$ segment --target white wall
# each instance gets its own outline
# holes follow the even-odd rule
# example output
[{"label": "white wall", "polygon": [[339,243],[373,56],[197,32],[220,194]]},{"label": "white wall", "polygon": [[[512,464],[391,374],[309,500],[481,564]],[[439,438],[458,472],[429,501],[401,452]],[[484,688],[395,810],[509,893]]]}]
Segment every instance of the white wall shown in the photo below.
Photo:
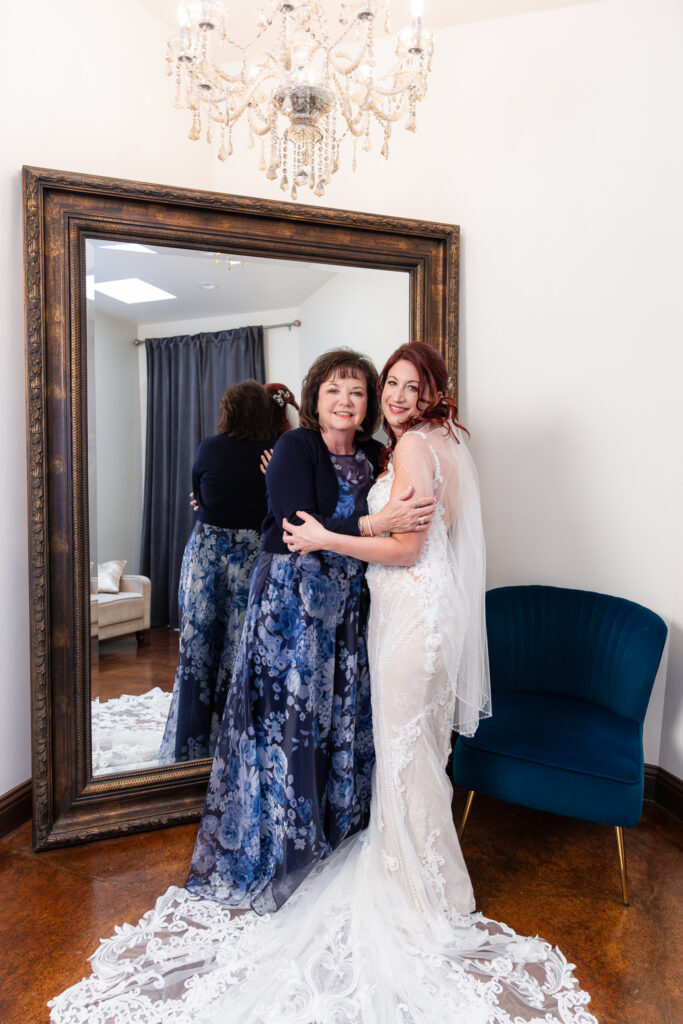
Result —
[{"label": "white wall", "polygon": [[300,331],[300,369],[302,378],[313,361],[323,351],[340,346],[350,347],[370,355],[379,370],[393,350],[408,340],[409,308],[409,275],[401,273],[353,269],[340,272],[300,305],[301,326]]},{"label": "white wall", "polygon": [[125,574],[139,573],[143,494],[143,449],[140,419],[138,356],[134,343],[136,328],[98,312],[94,318],[96,466],[97,507],[96,518],[96,546],[91,533],[91,559],[100,562],[116,559],[126,560]]},{"label": "white wall", "polygon": [[[375,153],[361,157],[355,177],[345,165],[322,202],[327,205],[462,224],[462,414],[473,431],[473,447],[480,468],[489,552],[489,583],[546,582],[618,593],[651,606],[672,623],[668,676],[659,679],[647,721],[646,758],[683,778],[683,610],[681,530],[683,483],[679,394],[683,372],[681,267],[683,148],[681,137],[683,5],[677,0],[603,0],[561,10],[463,26],[439,32],[430,94],[419,109],[417,136],[396,131],[388,164]],[[3,216],[0,286],[7,327],[0,343],[0,407],[5,439],[1,456],[5,480],[24,481],[22,316],[18,168],[24,163],[206,187],[278,199],[282,195],[256,169],[255,153],[239,146],[225,167],[206,146],[186,141],[187,116],[176,112],[160,70],[165,30],[131,0],[111,5],[111,22],[103,23],[103,5],[67,0],[57,8],[39,3],[46,24],[29,62],[41,75],[26,75],[23,55],[9,48],[5,57],[23,89],[9,88],[0,167],[0,206]],[[20,487],[0,515],[0,551],[12,582],[12,598],[0,603],[1,649],[0,794],[29,776],[26,514]],[[21,39],[19,15],[11,12],[7,38]],[[78,61],[69,40],[78,36]]]},{"label": "white wall", "polygon": [[[3,652],[0,686],[0,795],[31,776],[30,738],[28,598],[24,370],[23,280],[20,171],[23,164],[203,188],[212,186],[211,155],[201,145],[186,143],[186,119],[173,108],[173,85],[164,77],[165,27],[134,0],[122,0],[109,4],[87,0],[65,0],[57,5],[48,0],[36,0],[29,21],[21,5],[3,5],[3,34],[11,42],[0,65],[0,139],[0,307],[3,311],[3,330],[0,336],[0,422],[5,440],[0,451],[0,474],[12,487],[12,500],[0,510],[0,559],[10,584],[0,602],[0,648]],[[30,40],[30,53],[22,50],[22,40]]]}]

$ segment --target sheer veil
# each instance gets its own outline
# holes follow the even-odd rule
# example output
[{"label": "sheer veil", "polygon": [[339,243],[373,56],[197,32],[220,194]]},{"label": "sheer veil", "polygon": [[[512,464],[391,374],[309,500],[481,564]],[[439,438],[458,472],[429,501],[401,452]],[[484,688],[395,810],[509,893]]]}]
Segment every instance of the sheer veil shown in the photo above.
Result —
[{"label": "sheer veil", "polygon": [[440,647],[453,701],[453,728],[462,735],[473,736],[480,718],[491,715],[490,683],[485,614],[485,585],[486,563],[478,478],[475,466],[467,445],[464,431],[452,427],[453,433],[434,423],[411,431],[400,440],[397,452],[412,484],[419,494],[434,494],[438,502],[436,519],[430,532],[445,530],[445,560],[441,563],[438,578],[433,581],[435,613],[432,629]]},{"label": "sheer veil", "polygon": [[486,560],[477,471],[461,431],[457,443],[454,439],[450,445],[457,466],[458,496],[456,513],[449,530],[449,539],[454,562],[456,589],[454,618],[463,623],[462,645],[458,664],[448,670],[452,672],[455,694],[454,729],[462,735],[471,736],[476,731],[480,718],[491,716],[491,698],[485,611]]}]

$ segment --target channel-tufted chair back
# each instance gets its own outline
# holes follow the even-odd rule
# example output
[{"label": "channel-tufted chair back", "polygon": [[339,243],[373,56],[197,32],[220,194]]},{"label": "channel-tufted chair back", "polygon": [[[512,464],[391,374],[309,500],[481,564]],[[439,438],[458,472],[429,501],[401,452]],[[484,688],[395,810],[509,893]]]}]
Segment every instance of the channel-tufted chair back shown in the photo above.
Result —
[{"label": "channel-tufted chair back", "polygon": [[642,725],[668,630],[659,615],[629,600],[597,593],[546,586],[510,586],[487,592],[486,607],[492,694],[492,717],[481,722],[474,737],[458,737],[453,756],[453,780],[469,792],[459,834],[463,833],[475,791],[528,807],[616,827],[624,903],[629,902],[622,828],[636,825],[641,816],[644,785]]},{"label": "channel-tufted chair back", "polygon": [[485,597],[492,685],[492,691],[551,692],[588,700],[638,721],[643,722],[668,629],[658,614],[627,599],[592,592],[546,586],[508,586],[489,591]]}]

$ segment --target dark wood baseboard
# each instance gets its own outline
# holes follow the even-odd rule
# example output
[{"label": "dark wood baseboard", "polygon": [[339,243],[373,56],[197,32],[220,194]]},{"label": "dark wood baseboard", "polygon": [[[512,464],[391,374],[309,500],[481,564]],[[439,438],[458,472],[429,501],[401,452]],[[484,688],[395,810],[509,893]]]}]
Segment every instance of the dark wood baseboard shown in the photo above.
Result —
[{"label": "dark wood baseboard", "polygon": [[683,819],[683,781],[662,767],[646,764],[644,769],[645,775],[645,790],[644,795],[645,799],[653,801],[680,819]]},{"label": "dark wood baseboard", "polygon": [[[683,781],[659,766],[645,764],[645,771],[644,799],[653,801],[683,821]],[[32,817],[32,780],[28,780],[0,797],[0,837],[4,836]]]},{"label": "dark wood baseboard", "polygon": [[32,814],[32,780],[28,780],[0,797],[0,837],[4,836],[31,818]]},{"label": "dark wood baseboard", "polygon": [[644,766],[644,799],[647,800],[654,801],[656,788],[657,775],[659,770],[657,766],[646,764]]}]

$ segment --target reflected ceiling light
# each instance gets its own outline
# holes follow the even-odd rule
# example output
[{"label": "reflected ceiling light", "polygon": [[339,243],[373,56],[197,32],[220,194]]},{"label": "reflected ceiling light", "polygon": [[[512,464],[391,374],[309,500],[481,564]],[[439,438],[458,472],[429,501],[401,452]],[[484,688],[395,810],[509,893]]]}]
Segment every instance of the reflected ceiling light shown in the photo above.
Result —
[{"label": "reflected ceiling light", "polygon": [[248,148],[254,147],[254,136],[260,138],[260,170],[296,198],[299,187],[307,185],[320,197],[340,166],[340,146],[348,137],[352,148],[352,169],[356,171],[358,143],[365,152],[371,149],[371,129],[377,128],[382,136],[381,154],[387,159],[393,126],[404,119],[407,131],[416,131],[416,105],[426,94],[433,47],[433,34],[422,27],[423,0],[412,0],[413,21],[397,35],[394,67],[378,72],[375,59],[375,24],[382,18],[388,32],[390,0],[340,0],[338,26],[328,22],[322,0],[261,0],[255,38],[244,46],[230,38],[230,9],[219,0],[201,0],[180,4],[180,34],[168,42],[167,73],[176,77],[176,108],[193,111],[189,139],[198,140],[204,130],[208,142],[216,130],[220,136],[218,158],[223,161],[233,153],[232,127],[244,116],[248,126]]},{"label": "reflected ceiling light", "polygon": [[246,266],[247,264],[246,256],[235,257],[217,252],[211,254],[212,261],[214,265],[218,265],[224,263],[228,271],[230,270],[232,265],[237,265]]},{"label": "reflected ceiling light", "polygon": [[196,287],[209,291],[217,290],[218,285],[212,282],[199,282]]},{"label": "reflected ceiling light", "polygon": [[177,298],[176,296],[137,278],[131,278],[98,283],[93,286],[96,291],[127,304],[151,302]]},{"label": "reflected ceiling light", "polygon": [[121,243],[109,243],[98,246],[98,248],[152,254],[157,254],[156,250],[142,244],[127,242],[123,242]]}]

